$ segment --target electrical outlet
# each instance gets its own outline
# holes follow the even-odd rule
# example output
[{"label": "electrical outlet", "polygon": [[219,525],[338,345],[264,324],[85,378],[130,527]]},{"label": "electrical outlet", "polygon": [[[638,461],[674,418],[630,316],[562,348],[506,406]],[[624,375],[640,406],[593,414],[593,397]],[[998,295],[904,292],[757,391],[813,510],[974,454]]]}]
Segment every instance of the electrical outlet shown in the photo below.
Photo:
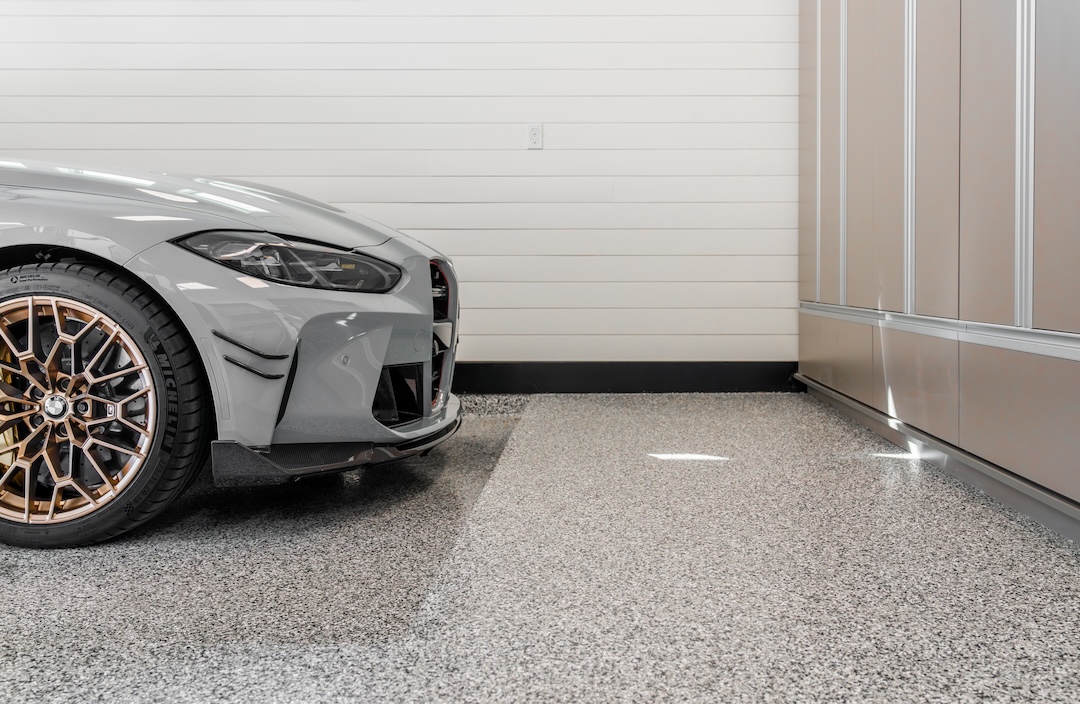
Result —
[{"label": "electrical outlet", "polygon": [[530,124],[528,127],[528,149],[543,149],[543,124]]}]

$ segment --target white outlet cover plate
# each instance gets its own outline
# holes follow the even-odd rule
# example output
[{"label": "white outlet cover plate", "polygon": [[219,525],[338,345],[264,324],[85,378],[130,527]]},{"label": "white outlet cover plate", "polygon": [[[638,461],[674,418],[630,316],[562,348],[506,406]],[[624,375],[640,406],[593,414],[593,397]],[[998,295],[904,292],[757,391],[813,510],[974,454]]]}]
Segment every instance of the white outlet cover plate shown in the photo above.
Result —
[{"label": "white outlet cover plate", "polygon": [[528,149],[543,149],[543,124],[528,124],[527,141],[527,145]]}]

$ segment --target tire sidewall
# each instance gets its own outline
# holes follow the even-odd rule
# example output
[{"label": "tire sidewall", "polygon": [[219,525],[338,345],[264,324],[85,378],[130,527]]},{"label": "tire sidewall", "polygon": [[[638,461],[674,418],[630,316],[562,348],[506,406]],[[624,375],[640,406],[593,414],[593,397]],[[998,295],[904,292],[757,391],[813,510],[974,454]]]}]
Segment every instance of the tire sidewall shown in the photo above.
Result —
[{"label": "tire sidewall", "polygon": [[158,336],[156,328],[144,311],[121,293],[93,279],[103,271],[96,268],[59,270],[24,267],[0,272],[0,303],[16,298],[38,295],[68,298],[93,307],[113,320],[130,336],[146,359],[153,380],[156,402],[156,427],[146,460],[130,484],[115,498],[89,515],[57,524],[31,525],[0,519],[0,539],[16,544],[46,547],[57,544],[83,543],[105,538],[151,497],[170,463],[177,433],[180,401],[171,350]]}]

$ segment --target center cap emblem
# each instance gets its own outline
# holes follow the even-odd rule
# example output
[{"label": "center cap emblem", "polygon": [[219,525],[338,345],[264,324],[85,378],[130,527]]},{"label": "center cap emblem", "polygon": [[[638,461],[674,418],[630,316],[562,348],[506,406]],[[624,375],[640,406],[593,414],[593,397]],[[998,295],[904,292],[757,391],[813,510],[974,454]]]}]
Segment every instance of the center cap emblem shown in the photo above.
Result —
[{"label": "center cap emblem", "polygon": [[58,419],[67,415],[69,409],[69,405],[65,398],[61,396],[54,395],[49,397],[44,404],[44,411],[51,419]]}]

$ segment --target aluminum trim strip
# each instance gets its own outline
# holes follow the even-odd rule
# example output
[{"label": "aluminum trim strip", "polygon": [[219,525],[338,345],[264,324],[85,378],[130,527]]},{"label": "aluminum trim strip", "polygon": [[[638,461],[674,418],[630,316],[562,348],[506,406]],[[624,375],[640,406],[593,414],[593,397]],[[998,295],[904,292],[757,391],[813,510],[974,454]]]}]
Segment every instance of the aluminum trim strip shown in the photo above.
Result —
[{"label": "aluminum trim strip", "polygon": [[992,347],[1041,356],[1058,358],[1073,361],[1080,361],[1080,346],[1069,346],[1040,341],[1009,338],[983,333],[961,333],[958,339],[962,342]]},{"label": "aluminum trim strip", "polygon": [[1034,24],[1035,0],[1017,0],[1016,43],[1016,133],[1015,282],[1014,315],[1016,325],[1025,328],[1033,327],[1033,264],[1034,194],[1033,189],[1034,161],[1034,67],[1035,57]]},{"label": "aluminum trim strip", "polygon": [[895,329],[936,337],[955,339],[963,342],[1076,361],[1080,361],[1080,334],[1019,328],[1010,326],[973,322],[856,308],[806,302],[800,305],[800,312],[834,319]]},{"label": "aluminum trim strip", "polygon": [[[904,314],[888,313],[871,309],[852,309],[838,310],[834,308],[823,310],[808,308],[801,311],[805,313],[841,321],[870,325],[881,328],[895,330],[945,339],[956,340],[961,330],[943,327],[934,327],[923,325],[910,321]],[[899,316],[898,320],[885,316]]]},{"label": "aluminum trim strip", "polygon": [[905,79],[904,90],[905,94],[904,133],[904,268],[904,312],[910,314],[915,312],[915,179],[916,157],[916,103],[917,59],[916,38],[917,0],[905,0]]},{"label": "aluminum trim strip", "polygon": [[955,340],[959,340],[962,333],[958,331],[939,328],[929,328],[904,321],[883,320],[878,322],[878,326],[885,329],[889,329],[942,339]]}]

